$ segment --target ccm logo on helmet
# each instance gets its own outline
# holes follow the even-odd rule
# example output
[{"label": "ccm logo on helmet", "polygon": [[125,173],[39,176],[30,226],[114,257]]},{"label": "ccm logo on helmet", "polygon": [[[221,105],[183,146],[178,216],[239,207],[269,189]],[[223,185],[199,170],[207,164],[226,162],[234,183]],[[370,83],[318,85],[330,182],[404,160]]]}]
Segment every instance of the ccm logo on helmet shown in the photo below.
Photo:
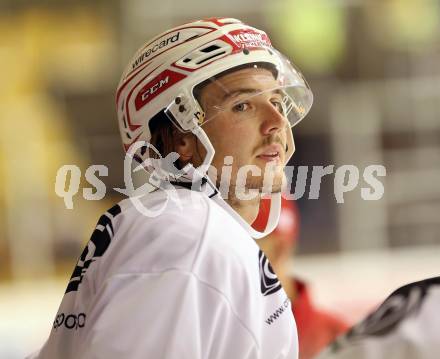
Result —
[{"label": "ccm logo on helmet", "polygon": [[145,101],[149,96],[150,95],[154,94],[157,90],[168,84],[169,78],[167,75],[165,79],[160,79],[159,82],[157,82],[145,92],[142,95],[142,101]]},{"label": "ccm logo on helmet", "polygon": [[177,32],[177,34],[171,35],[157,42],[149,47],[144,51],[142,53],[132,64],[132,68],[133,70],[138,66],[144,62],[150,55],[174,42],[178,41],[179,40],[180,32]]},{"label": "ccm logo on helmet", "polygon": [[180,81],[187,76],[183,74],[167,70],[164,71],[153,79],[153,80],[148,83],[141,89],[136,97],[135,101],[135,105],[136,111],[140,109],[162,92],[166,89]]}]

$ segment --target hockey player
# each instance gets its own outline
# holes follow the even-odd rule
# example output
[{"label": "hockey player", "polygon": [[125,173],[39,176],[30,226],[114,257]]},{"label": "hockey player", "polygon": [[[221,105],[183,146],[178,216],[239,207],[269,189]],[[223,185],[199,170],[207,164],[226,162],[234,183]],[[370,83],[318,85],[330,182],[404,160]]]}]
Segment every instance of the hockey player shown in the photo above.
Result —
[{"label": "hockey player", "polygon": [[[288,297],[253,239],[263,236],[275,227],[278,219],[284,166],[294,151],[291,128],[307,114],[312,102],[312,94],[303,77],[283,55],[273,48],[266,34],[235,19],[213,18],[183,25],[161,34],[141,47],[123,73],[116,95],[118,119],[124,148],[149,174],[150,192],[141,197],[136,195],[117,204],[102,216],[74,271],[57,314],[48,340],[36,357],[41,358],[192,358],[297,358],[297,335]],[[257,215],[261,192],[272,195],[271,213],[267,228],[262,234],[249,226]]]},{"label": "hockey player", "polygon": [[440,277],[435,277],[406,285],[393,292],[376,310],[355,326],[346,334],[337,339],[328,349],[317,357],[320,359],[438,359],[440,350],[440,316],[438,308],[440,301]]}]

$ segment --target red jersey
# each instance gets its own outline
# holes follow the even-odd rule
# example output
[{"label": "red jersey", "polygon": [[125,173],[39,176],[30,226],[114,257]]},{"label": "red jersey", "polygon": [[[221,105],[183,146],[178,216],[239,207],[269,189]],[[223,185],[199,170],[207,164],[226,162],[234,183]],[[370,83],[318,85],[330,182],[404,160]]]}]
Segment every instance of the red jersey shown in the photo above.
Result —
[{"label": "red jersey", "polygon": [[349,327],[345,322],[336,316],[316,308],[312,302],[306,284],[294,278],[294,286],[296,290],[296,295],[295,299],[292,303],[292,308],[297,326],[299,342],[299,359],[309,359],[316,355],[338,336],[346,331]]}]

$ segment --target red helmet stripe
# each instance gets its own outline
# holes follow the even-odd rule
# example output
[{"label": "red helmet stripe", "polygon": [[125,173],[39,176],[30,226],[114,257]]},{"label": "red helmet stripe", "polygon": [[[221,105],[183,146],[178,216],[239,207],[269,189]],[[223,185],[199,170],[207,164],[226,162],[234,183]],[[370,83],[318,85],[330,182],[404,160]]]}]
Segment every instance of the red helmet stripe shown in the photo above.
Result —
[{"label": "red helmet stripe", "polygon": [[133,92],[142,81],[146,78],[160,66],[158,66],[150,72],[137,82],[135,86],[133,86],[126,99],[125,100],[125,105],[124,103],[126,114],[127,114],[127,118],[126,118],[128,126],[131,131],[133,131],[140,127],[140,125],[135,125],[131,123],[130,119],[130,115],[128,106],[129,100],[130,99]]}]

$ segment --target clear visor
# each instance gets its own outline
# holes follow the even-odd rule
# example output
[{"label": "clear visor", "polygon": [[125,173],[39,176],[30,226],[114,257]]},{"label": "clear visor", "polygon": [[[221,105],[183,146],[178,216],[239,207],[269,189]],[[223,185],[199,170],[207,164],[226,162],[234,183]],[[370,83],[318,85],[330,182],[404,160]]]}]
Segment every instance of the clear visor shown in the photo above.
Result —
[{"label": "clear visor", "polygon": [[232,121],[259,119],[263,120],[284,120],[286,126],[293,127],[306,116],[313,102],[313,96],[311,91],[300,72],[295,69],[283,55],[277,53],[272,55],[277,60],[275,63],[259,62],[238,66],[224,72],[210,79],[195,87],[193,93],[204,113],[204,117],[199,122],[202,127],[207,123],[221,116],[230,117]]}]

